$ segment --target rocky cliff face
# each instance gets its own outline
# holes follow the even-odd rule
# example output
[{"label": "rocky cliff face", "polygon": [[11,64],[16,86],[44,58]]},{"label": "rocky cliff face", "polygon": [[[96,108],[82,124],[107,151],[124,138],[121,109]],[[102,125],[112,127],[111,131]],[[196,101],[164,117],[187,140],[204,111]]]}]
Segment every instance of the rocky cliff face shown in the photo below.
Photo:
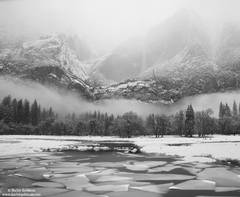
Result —
[{"label": "rocky cliff face", "polygon": [[141,76],[144,72],[152,67],[160,67],[175,58],[188,49],[198,44],[199,48],[194,49],[197,57],[201,52],[208,54],[209,46],[210,45],[207,34],[201,21],[197,15],[189,11],[180,11],[168,19],[163,23],[158,25],[150,30],[145,37],[135,39],[131,39],[120,46],[117,49],[113,50],[111,54],[105,57],[103,61],[99,62],[97,69],[105,78],[113,81],[118,82],[134,78]]},{"label": "rocky cliff face", "polygon": [[240,63],[240,26],[233,24],[225,24],[222,29],[220,34],[217,48],[216,53],[216,59],[217,63],[223,67],[229,66],[231,67],[232,66]]},{"label": "rocky cliff face", "polygon": [[196,14],[189,12],[179,12],[151,30],[144,39],[133,42],[124,43],[119,49],[114,51],[97,65],[97,69],[100,74],[101,78],[109,79],[118,83],[107,87],[107,93],[98,94],[104,97],[114,97],[135,98],[144,101],[162,101],[167,103],[175,101],[185,96],[222,91],[239,88],[240,72],[240,37],[238,25],[224,25],[220,32],[214,32],[218,35],[219,41],[214,45],[204,24]]},{"label": "rocky cliff face", "polygon": [[13,49],[3,49],[0,58],[0,71],[1,75],[8,75],[32,80],[37,81],[43,84],[52,85],[59,87],[63,87],[69,89],[73,89],[77,91],[82,95],[88,98],[92,98],[91,87],[85,82],[88,78],[87,71],[87,64],[81,61],[78,56],[76,51],[71,48],[68,43],[67,37],[63,35],[56,36],[48,36],[42,37],[38,40],[31,41],[29,42],[25,42],[21,45]]}]

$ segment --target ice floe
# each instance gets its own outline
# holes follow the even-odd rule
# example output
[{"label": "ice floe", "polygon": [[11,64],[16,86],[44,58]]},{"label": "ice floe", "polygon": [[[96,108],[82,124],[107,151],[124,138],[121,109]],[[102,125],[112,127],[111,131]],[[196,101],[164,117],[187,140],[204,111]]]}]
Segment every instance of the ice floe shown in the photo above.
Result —
[{"label": "ice floe", "polygon": [[197,190],[214,191],[215,189],[215,187],[216,183],[212,181],[206,180],[190,180],[173,186],[171,187],[170,188],[170,189],[179,190]]},{"label": "ice floe", "polygon": [[217,168],[208,168],[204,170],[197,175],[197,178],[200,179],[208,180],[216,182],[216,186],[219,187],[240,187],[240,176],[224,168],[220,168],[221,167]]},{"label": "ice floe", "polygon": [[169,188],[170,187],[174,184],[172,183],[169,183],[165,184],[152,185],[148,185],[137,187],[131,187],[131,188],[144,191],[149,192],[153,192],[161,194],[164,194],[168,192]]}]

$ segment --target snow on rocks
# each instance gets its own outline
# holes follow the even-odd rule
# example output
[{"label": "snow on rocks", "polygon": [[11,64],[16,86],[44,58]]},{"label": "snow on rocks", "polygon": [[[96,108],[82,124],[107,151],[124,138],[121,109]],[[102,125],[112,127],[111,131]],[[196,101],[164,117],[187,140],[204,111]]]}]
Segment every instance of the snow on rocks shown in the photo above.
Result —
[{"label": "snow on rocks", "polygon": [[76,54],[76,52],[71,49],[66,41],[64,36],[56,35],[50,35],[40,38],[42,39],[27,42],[23,43],[23,48],[20,50],[22,50],[20,54],[27,54],[27,57],[34,57],[34,61],[38,62],[37,61],[42,59],[44,57],[50,64],[50,62],[56,65],[60,62],[60,66],[66,69],[67,70],[71,70],[72,73],[84,80],[87,78],[86,69],[86,65],[79,60]]}]

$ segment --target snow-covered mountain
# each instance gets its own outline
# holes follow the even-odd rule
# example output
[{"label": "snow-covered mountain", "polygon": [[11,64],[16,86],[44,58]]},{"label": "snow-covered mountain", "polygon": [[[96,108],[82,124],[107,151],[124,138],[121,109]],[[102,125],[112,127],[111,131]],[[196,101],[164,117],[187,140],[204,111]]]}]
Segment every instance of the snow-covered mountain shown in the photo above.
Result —
[{"label": "snow-covered mountain", "polygon": [[206,28],[200,17],[195,13],[189,10],[180,10],[171,17],[162,23],[152,29],[148,34],[146,39],[146,43],[147,59],[146,61],[147,67],[151,67],[152,65],[159,64],[166,61],[171,59],[186,48],[192,45],[200,45],[203,49],[207,51],[209,47],[209,40],[207,35]]},{"label": "snow-covered mountain", "polygon": [[224,25],[221,32],[220,32],[218,44],[216,52],[216,60],[219,65],[224,66],[232,66],[240,63],[240,25],[230,23]]},{"label": "snow-covered mountain", "polygon": [[38,40],[23,43],[22,48],[16,50],[12,55],[12,60],[22,60],[27,62],[25,63],[31,64],[31,67],[52,66],[57,66],[70,72],[84,80],[87,79],[86,66],[83,62],[80,61],[77,54],[74,50],[70,48],[66,37],[63,35],[59,35],[57,36],[48,36],[42,37]]},{"label": "snow-covered mountain", "polygon": [[106,55],[100,59],[96,63],[92,68],[91,75],[97,77],[101,80],[111,83],[115,82],[119,82],[123,80],[130,79],[135,77],[141,73],[142,65],[142,55],[143,51],[142,42],[143,40],[138,38],[134,38],[126,41],[115,49],[109,54]]},{"label": "snow-covered mountain", "polygon": [[75,36],[58,35],[46,36],[30,41],[24,41],[15,45],[11,43],[12,48],[4,47],[0,47],[0,74],[13,76],[30,79],[41,83],[74,90],[93,100],[115,98],[122,98],[135,99],[147,102],[154,102],[171,103],[176,101],[183,97],[197,94],[221,91],[240,88],[240,29],[238,25],[224,25],[220,32],[215,32],[219,38],[219,42],[212,42],[211,37],[205,26],[203,21],[194,13],[190,11],[182,10],[162,23],[151,29],[144,37],[129,39],[111,52],[101,57],[94,58],[94,55],[86,44],[79,38]]},{"label": "snow-covered mountain", "polygon": [[98,65],[97,69],[106,79],[118,82],[137,77],[143,73],[148,69],[156,65],[160,66],[164,63],[174,58],[185,50],[193,45],[199,45],[202,51],[208,53],[210,43],[206,32],[200,18],[193,12],[187,10],[181,10],[161,24],[158,25],[151,29],[145,37],[130,40],[124,43],[116,49],[102,61]]},{"label": "snow-covered mountain", "polygon": [[28,79],[34,80],[44,84],[52,85],[73,89],[79,90],[80,93],[87,97],[91,97],[90,89],[92,88],[86,83],[88,77],[87,71],[88,69],[88,64],[82,61],[79,57],[78,51],[74,49],[74,47],[67,36],[63,35],[52,35],[39,38],[41,39],[25,42],[24,42],[18,47],[13,48],[9,49],[5,49],[1,51],[0,60],[0,71],[1,75],[9,75],[18,77]]},{"label": "snow-covered mountain", "polygon": [[214,32],[219,39],[218,43],[213,41],[208,28],[198,15],[191,11],[181,10],[161,24],[153,28],[144,38],[124,43],[110,54],[96,64],[95,69],[96,73],[101,76],[101,80],[106,79],[112,82],[115,81],[114,85],[109,86],[105,92],[101,94],[104,97],[117,97],[134,98],[145,101],[149,100],[170,102],[175,101],[184,96],[205,93],[207,93],[239,88],[240,70],[240,29],[237,24],[231,25],[224,25],[222,29],[218,32]]}]

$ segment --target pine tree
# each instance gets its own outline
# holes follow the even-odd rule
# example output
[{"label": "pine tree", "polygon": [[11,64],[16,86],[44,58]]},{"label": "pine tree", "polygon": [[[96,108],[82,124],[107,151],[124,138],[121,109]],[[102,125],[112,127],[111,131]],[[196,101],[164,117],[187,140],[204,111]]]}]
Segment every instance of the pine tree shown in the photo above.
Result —
[{"label": "pine tree", "polygon": [[41,115],[41,120],[45,121],[47,118],[47,114],[48,114],[45,108],[43,108]]},{"label": "pine tree", "polygon": [[74,122],[76,121],[76,114],[73,112],[71,116],[71,121]]},{"label": "pine tree", "polygon": [[224,115],[224,106],[222,102],[220,102],[219,109],[219,119],[222,119]]},{"label": "pine tree", "polygon": [[93,119],[96,119],[97,117],[97,112],[95,110],[92,116]]},{"label": "pine tree", "polygon": [[239,107],[238,112],[240,115],[240,102],[238,106]]},{"label": "pine tree", "polygon": [[99,110],[97,113],[97,120],[100,121],[101,119],[101,115]]},{"label": "pine tree", "polygon": [[238,113],[237,106],[236,102],[234,100],[233,105],[233,116],[236,117]]},{"label": "pine tree", "polygon": [[156,129],[155,119],[155,115],[154,114],[150,114],[147,118],[146,122],[147,126],[149,129],[151,134],[155,134],[156,137],[158,137],[155,129]]},{"label": "pine tree", "polygon": [[30,105],[29,101],[25,99],[24,102],[23,110],[24,116],[23,117],[23,121],[25,124],[29,124],[30,120]]},{"label": "pine tree", "polygon": [[17,100],[15,99],[13,99],[11,106],[12,106],[13,119],[13,123],[14,121],[16,124],[17,120]]},{"label": "pine tree", "polygon": [[195,119],[193,118],[195,118],[194,115],[194,111],[192,105],[189,105],[186,112],[185,127],[185,136],[190,136],[191,138],[194,132]]},{"label": "pine tree", "polygon": [[9,123],[9,122],[13,121],[13,111],[11,105],[11,96],[8,96],[4,97],[0,105],[0,119],[3,119],[5,123]]},{"label": "pine tree", "polygon": [[23,123],[24,118],[24,114],[23,105],[22,99],[20,99],[17,103],[17,123]]},{"label": "pine tree", "polygon": [[219,121],[218,119],[219,129],[219,130],[222,135],[225,131],[225,119],[224,121],[225,117],[226,109],[226,105],[223,105],[222,101],[220,104],[219,111]]},{"label": "pine tree", "polygon": [[176,131],[178,135],[182,136],[184,132],[184,113],[182,110],[180,111],[175,115],[175,119]]},{"label": "pine tree", "polygon": [[4,97],[2,101],[2,105],[8,107],[12,106],[11,105],[11,96],[9,95],[5,97]]},{"label": "pine tree", "polygon": [[51,118],[54,116],[53,110],[51,106],[48,111],[48,117]]},{"label": "pine tree", "polygon": [[105,137],[107,135],[109,135],[109,127],[110,127],[112,123],[110,118],[107,113],[105,113],[104,118],[104,133]]},{"label": "pine tree", "polygon": [[8,123],[12,121],[12,117],[11,108],[7,106],[5,106],[1,104],[0,105],[0,120],[2,120],[6,123]]},{"label": "pine tree", "polygon": [[156,120],[158,131],[158,137],[161,135],[162,138],[165,133],[166,135],[167,127],[167,117],[164,115],[159,115],[161,116],[156,116]]},{"label": "pine tree", "polygon": [[225,106],[224,115],[228,117],[232,116],[231,115],[231,110],[228,104],[226,102]]},{"label": "pine tree", "polygon": [[38,124],[40,122],[41,118],[41,106],[39,104],[37,108],[37,112]]},{"label": "pine tree", "polygon": [[38,105],[36,100],[34,100],[33,104],[31,106],[31,121],[32,125],[36,126],[38,124],[39,120],[38,114],[39,116],[38,109]]},{"label": "pine tree", "polygon": [[79,122],[78,122],[74,130],[74,134],[77,135],[83,135],[87,133],[85,133],[86,131],[86,125],[81,121]]},{"label": "pine tree", "polygon": [[97,129],[96,120],[91,120],[89,123],[90,135],[96,135],[97,134],[97,130],[96,127]]}]

